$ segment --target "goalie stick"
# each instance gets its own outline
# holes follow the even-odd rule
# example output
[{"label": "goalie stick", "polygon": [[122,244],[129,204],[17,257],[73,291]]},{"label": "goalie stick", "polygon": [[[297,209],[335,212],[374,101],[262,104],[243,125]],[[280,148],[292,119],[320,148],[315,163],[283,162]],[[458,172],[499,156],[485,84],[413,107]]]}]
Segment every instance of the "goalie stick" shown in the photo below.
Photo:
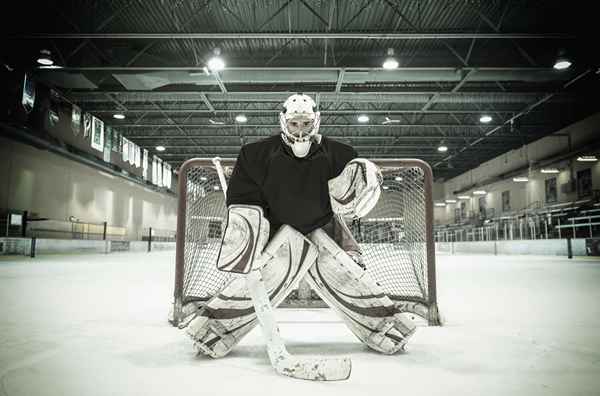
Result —
[{"label": "goalie stick", "polygon": [[[351,362],[350,358],[300,357],[293,356],[288,352],[282,339],[274,315],[273,308],[270,301],[259,269],[249,272],[246,276],[246,284],[254,306],[258,321],[266,343],[267,351],[272,367],[280,374],[299,379],[328,381],[343,380],[349,378],[351,371]],[[226,197],[227,185],[223,169],[220,162],[220,158],[216,157],[213,162],[217,171],[223,192]]]}]

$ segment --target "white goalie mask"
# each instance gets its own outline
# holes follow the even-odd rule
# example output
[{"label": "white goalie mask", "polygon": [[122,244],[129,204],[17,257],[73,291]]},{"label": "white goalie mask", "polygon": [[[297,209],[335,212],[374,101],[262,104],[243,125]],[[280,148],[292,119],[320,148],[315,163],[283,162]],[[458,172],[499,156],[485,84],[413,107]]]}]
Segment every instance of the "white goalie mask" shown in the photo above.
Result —
[{"label": "white goalie mask", "polygon": [[292,150],[295,156],[299,158],[305,157],[309,152],[312,143],[320,144],[321,137],[318,133],[320,122],[320,112],[315,112],[316,103],[308,95],[300,94],[294,94],[287,99],[283,105],[285,111],[280,113],[280,123],[282,131],[281,135],[283,140]]}]

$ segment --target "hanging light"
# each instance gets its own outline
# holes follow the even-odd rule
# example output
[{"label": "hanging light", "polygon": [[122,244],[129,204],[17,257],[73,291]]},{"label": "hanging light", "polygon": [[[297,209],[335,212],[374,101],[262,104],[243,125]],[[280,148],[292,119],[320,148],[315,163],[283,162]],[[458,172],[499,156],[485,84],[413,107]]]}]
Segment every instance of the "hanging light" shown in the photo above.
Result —
[{"label": "hanging light", "polygon": [[113,118],[121,120],[125,119],[127,117],[124,114],[120,113],[115,113],[114,115],[113,113]]},{"label": "hanging light", "polygon": [[568,59],[564,58],[560,58],[559,60],[558,58],[553,67],[553,68],[557,70],[564,70],[569,68],[572,64]]},{"label": "hanging light", "polygon": [[395,57],[394,56],[394,49],[392,48],[388,48],[387,53],[388,57],[384,60],[382,67],[387,70],[392,70],[398,68],[399,64]]},{"label": "hanging light", "polygon": [[166,148],[164,146],[160,145],[155,147],[156,151],[162,152],[166,150]]},{"label": "hanging light", "polygon": [[50,51],[45,49],[41,49],[39,57],[38,55],[37,63],[44,66],[50,66],[54,64]]},{"label": "hanging light", "polygon": [[437,151],[440,152],[446,152],[448,151],[448,147],[442,143],[437,147]]},{"label": "hanging light", "polygon": [[571,60],[566,56],[566,52],[564,49],[560,49],[558,53],[557,59],[556,59],[554,64],[553,67],[555,70],[564,70],[569,68],[572,64]]},{"label": "hanging light", "polygon": [[210,71],[215,72],[219,72],[225,69],[225,63],[224,61],[220,56],[221,52],[219,48],[215,48],[213,52],[214,56],[207,61],[207,66]]},{"label": "hanging light", "polygon": [[245,115],[241,114],[240,114],[235,117],[236,122],[241,123],[246,123],[247,121],[247,117]]},{"label": "hanging light", "polygon": [[359,121],[357,122],[363,123],[367,123],[369,121],[369,117],[367,115],[361,114],[363,115],[359,115],[357,119]]},{"label": "hanging light", "polygon": [[560,173],[559,169],[555,168],[543,168],[542,170],[541,168],[541,173],[548,174],[556,174]]},{"label": "hanging light", "polygon": [[492,121],[492,117],[489,115],[485,114],[480,117],[480,122],[483,123],[488,123]]},{"label": "hanging light", "polygon": [[577,159],[577,161],[582,162],[592,162],[597,161],[597,157],[594,155],[585,155],[583,156],[579,156]]}]

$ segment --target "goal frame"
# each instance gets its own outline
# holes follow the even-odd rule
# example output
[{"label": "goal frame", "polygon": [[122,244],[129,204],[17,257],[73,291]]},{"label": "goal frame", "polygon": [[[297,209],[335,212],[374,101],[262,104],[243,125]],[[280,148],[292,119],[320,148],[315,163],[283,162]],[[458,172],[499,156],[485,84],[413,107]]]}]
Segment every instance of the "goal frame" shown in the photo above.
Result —
[{"label": "goal frame", "polygon": [[[431,167],[425,161],[418,159],[406,159],[368,158],[380,167],[385,168],[420,168],[424,176],[423,186],[425,213],[425,237],[428,292],[426,301],[416,302],[426,306],[427,311],[426,318],[429,325],[441,325],[438,311],[435,251],[433,224],[433,173]],[[185,240],[187,205],[188,170],[197,167],[216,167],[212,158],[193,158],[184,162],[178,172],[178,192],[176,252],[176,262],[172,319],[173,325],[177,325],[183,316],[182,308],[185,303],[183,294],[185,259]],[[219,159],[222,166],[235,166],[236,159]],[[406,302],[412,302],[408,298]]]}]

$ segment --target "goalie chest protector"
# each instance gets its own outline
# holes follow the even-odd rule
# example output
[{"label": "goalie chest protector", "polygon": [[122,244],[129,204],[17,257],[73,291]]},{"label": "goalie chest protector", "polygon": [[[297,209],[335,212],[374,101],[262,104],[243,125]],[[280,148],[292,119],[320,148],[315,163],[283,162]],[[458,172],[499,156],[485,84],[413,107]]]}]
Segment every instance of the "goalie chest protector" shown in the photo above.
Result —
[{"label": "goalie chest protector", "polygon": [[304,234],[308,233],[328,223],[333,215],[330,203],[328,180],[339,175],[347,163],[359,155],[351,146],[323,137],[320,144],[313,143],[308,155],[303,158],[296,158],[290,148],[283,143],[279,134],[260,141],[243,146],[238,157],[229,183],[227,195],[227,205],[235,204],[260,205],[271,225],[271,237],[282,224],[288,224]]}]

